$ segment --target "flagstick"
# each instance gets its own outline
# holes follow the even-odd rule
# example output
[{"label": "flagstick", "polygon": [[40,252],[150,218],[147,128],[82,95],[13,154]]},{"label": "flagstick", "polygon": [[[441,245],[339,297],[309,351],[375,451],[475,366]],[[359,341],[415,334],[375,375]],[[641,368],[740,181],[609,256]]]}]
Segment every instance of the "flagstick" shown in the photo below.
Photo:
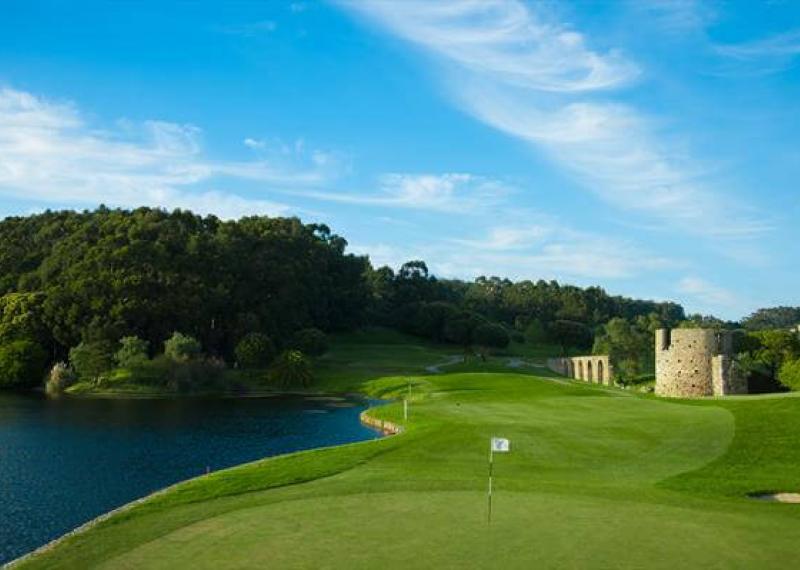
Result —
[{"label": "flagstick", "polygon": [[407,386],[407,393],[405,398],[404,399],[404,421],[408,421],[408,400],[410,399],[411,389],[411,385],[410,381],[408,381]]},{"label": "flagstick", "polygon": [[488,515],[487,524],[491,524],[492,510],[492,486],[493,480],[492,476],[493,470],[493,447],[490,443],[489,466],[488,493]]}]

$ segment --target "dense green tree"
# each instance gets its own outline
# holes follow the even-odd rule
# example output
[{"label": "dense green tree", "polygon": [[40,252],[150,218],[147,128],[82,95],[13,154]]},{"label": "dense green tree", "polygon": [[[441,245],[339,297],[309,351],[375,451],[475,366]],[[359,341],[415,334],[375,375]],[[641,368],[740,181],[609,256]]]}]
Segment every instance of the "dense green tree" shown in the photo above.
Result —
[{"label": "dense green tree", "polygon": [[653,318],[639,317],[634,324],[622,318],[614,318],[601,328],[594,341],[593,354],[608,354],[616,372],[617,378],[623,381],[630,381],[646,370],[654,370],[653,329],[660,327],[656,314]]},{"label": "dense green tree", "polygon": [[471,311],[464,311],[447,320],[445,324],[443,332],[443,336],[445,341],[465,347],[470,347],[473,343],[473,331],[479,326],[487,322],[486,320],[476,313]]},{"label": "dense green tree", "polygon": [[199,341],[193,337],[176,331],[171,337],[164,342],[164,355],[171,360],[178,362],[185,362],[200,355],[201,351],[201,345]]},{"label": "dense green tree", "polygon": [[262,333],[250,333],[241,339],[237,345],[235,351],[236,358],[239,365],[243,368],[248,369],[265,367],[270,364],[275,357],[276,353],[275,345],[269,337]]},{"label": "dense green tree", "polygon": [[136,336],[127,336],[120,339],[120,347],[115,354],[114,359],[118,366],[129,368],[138,366],[145,362],[149,359],[149,342]]},{"label": "dense green tree", "polygon": [[31,340],[43,345],[49,344],[50,336],[43,318],[43,311],[44,295],[40,293],[33,293],[23,292],[21,293],[8,293],[0,297],[0,344],[6,343],[16,340]]},{"label": "dense green tree", "polygon": [[92,342],[82,342],[69,351],[69,361],[77,376],[81,379],[95,380],[113,368],[112,350],[110,344],[104,341],[94,341]]},{"label": "dense green tree", "polygon": [[292,337],[289,345],[292,349],[297,350],[306,355],[313,356],[320,356],[328,350],[328,343],[327,336],[321,330],[312,327],[297,331]]},{"label": "dense green tree", "polygon": [[503,326],[493,323],[487,323],[479,325],[475,328],[472,334],[472,341],[475,345],[488,348],[503,348],[507,347],[510,341],[510,336]]},{"label": "dense green tree", "polygon": [[772,329],[789,329],[800,325],[800,307],[790,307],[783,306],[771,308],[763,308],[756,311],[744,319],[742,323],[745,329],[754,331]]},{"label": "dense green tree", "polygon": [[592,333],[588,326],[579,322],[559,319],[554,321],[549,328],[550,336],[561,348],[562,355],[567,355],[570,348],[586,349],[591,346],[593,340]]},{"label": "dense green tree", "polygon": [[0,388],[21,388],[33,386],[39,384],[43,381],[47,363],[47,354],[41,346],[31,340],[16,340],[0,346]]},{"label": "dense green tree", "polygon": [[800,357],[800,338],[796,332],[778,329],[780,330],[762,330],[751,333],[752,337],[758,341],[757,345],[750,351],[755,363],[764,367],[771,379],[775,380],[782,365],[786,362]]},{"label": "dense green tree", "polygon": [[786,360],[781,365],[778,376],[781,384],[787,388],[794,391],[800,391],[800,358],[794,358],[796,359]]},{"label": "dense green tree", "polygon": [[275,385],[284,389],[289,388],[308,387],[311,383],[313,379],[313,375],[310,361],[302,352],[295,350],[288,350],[280,354],[271,367],[269,375],[271,382]]}]

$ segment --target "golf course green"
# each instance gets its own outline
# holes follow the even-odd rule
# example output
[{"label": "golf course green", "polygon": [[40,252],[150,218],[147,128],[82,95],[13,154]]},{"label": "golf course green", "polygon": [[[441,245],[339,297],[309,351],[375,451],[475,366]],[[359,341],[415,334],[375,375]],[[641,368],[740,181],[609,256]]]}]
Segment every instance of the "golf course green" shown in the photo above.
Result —
[{"label": "golf course green", "polygon": [[[184,482],[65,539],[50,548],[20,562],[18,568],[338,568],[800,568],[800,506],[749,499],[748,493],[767,491],[800,491],[800,399],[791,395],[674,401],[559,378],[541,367],[544,354],[517,346],[507,355],[453,364],[456,349],[420,343],[388,331],[373,331],[339,337],[316,367],[318,390],[357,392],[394,401],[371,410],[369,415],[404,425],[403,433],[378,440],[275,457]],[[511,453],[494,455],[494,493],[491,525],[487,519],[488,444],[492,435],[510,439]],[[401,396],[410,395],[409,418],[404,423]]]}]

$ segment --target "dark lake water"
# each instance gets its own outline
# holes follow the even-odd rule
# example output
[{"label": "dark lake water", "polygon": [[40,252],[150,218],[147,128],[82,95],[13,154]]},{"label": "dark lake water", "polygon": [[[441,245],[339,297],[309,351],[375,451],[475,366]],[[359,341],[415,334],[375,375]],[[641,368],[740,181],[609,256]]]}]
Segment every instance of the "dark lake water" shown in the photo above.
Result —
[{"label": "dark lake water", "polygon": [[0,393],[0,564],[36,548],[100,514],[173,483],[202,474],[208,468],[215,470],[281,453],[375,438],[377,434],[359,424],[358,415],[367,405],[363,402],[337,402],[298,398],[142,400],[64,399],[50,400],[36,396]]}]

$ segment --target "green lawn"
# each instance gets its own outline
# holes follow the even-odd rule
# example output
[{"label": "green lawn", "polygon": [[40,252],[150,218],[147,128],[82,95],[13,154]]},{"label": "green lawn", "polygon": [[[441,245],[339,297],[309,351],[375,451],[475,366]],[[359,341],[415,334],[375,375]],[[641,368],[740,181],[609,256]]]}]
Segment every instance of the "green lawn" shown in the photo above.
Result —
[{"label": "green lawn", "polygon": [[[738,398],[697,401],[666,401],[625,391],[565,381],[536,367],[536,350],[509,369],[515,351],[484,363],[476,361],[443,367],[438,374],[425,372],[428,366],[448,361],[459,350],[415,343],[384,330],[341,337],[318,365],[320,388],[389,397],[405,391],[411,379],[412,405],[406,432],[395,437],[269,459],[189,481],[60,544],[57,548],[24,563],[26,568],[371,568],[790,568],[797,565],[800,536],[800,505],[771,504],[747,499],[748,491],[800,490],[800,397]],[[496,456],[494,518],[487,524],[486,486],[488,441],[493,434],[511,439],[512,453]],[[402,408],[395,402],[372,411],[374,415],[399,422]]]}]

